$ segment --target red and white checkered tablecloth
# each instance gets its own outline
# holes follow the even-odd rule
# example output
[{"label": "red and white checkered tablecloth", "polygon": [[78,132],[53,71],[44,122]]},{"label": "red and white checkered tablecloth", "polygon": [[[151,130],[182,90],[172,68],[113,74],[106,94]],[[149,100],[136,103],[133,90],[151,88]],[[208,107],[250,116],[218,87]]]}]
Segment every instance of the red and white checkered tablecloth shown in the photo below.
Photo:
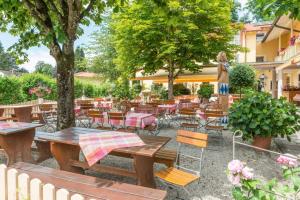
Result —
[{"label": "red and white checkered tablecloth", "polygon": [[113,102],[111,101],[102,101],[98,102],[98,103],[97,107],[102,108],[112,109],[112,106]]},{"label": "red and white checkered tablecloth", "polygon": [[138,113],[130,112],[126,115],[126,119],[125,124],[126,126],[135,127],[143,129],[147,126],[150,125],[155,125],[156,119],[152,114],[142,113]]},{"label": "red and white checkered tablecloth", "polygon": [[16,129],[27,128],[31,126],[31,124],[30,123],[20,122],[0,122],[0,130],[5,130]]},{"label": "red and white checkered tablecloth", "polygon": [[164,105],[158,105],[158,109],[161,110],[163,110],[167,112],[168,113],[172,113],[176,111],[177,107],[177,105],[175,104],[168,104]]},{"label": "red and white checkered tablecloth", "polygon": [[178,106],[179,109],[186,108],[191,108],[192,107],[192,103],[179,103]]},{"label": "red and white checkered tablecloth", "polygon": [[89,134],[85,134],[79,135],[79,144],[84,155],[89,165],[90,167],[108,154],[112,151],[119,148],[138,146],[142,146],[146,144],[141,140],[139,136],[133,133],[110,131],[108,132],[102,132]]}]

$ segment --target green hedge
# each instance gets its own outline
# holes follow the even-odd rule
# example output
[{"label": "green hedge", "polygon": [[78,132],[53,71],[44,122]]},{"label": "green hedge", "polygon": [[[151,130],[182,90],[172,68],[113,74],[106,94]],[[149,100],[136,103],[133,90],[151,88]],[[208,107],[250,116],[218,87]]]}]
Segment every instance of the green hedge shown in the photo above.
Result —
[{"label": "green hedge", "polygon": [[[36,87],[40,85],[45,86],[51,89],[51,94],[45,96],[44,98],[50,100],[57,100],[57,87],[56,80],[46,75],[41,74],[37,73],[33,73],[31,74],[25,74],[20,77],[0,77],[0,104],[11,104],[18,103],[24,101],[36,100],[38,96],[29,94],[29,90],[34,87]],[[108,96],[111,89],[112,85],[108,83],[100,84],[102,85],[96,86],[91,84],[85,83],[75,80],[74,87],[75,98],[80,98],[83,94],[87,97],[103,97]]]},{"label": "green hedge", "polygon": [[19,79],[15,77],[0,77],[0,104],[10,104],[17,103],[21,102],[25,100],[25,97],[22,91],[22,85]]}]

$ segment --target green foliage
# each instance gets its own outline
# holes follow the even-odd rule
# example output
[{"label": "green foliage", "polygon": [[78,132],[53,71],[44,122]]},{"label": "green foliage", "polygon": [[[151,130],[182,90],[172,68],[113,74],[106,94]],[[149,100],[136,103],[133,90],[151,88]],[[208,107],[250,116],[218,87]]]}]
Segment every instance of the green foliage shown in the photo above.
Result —
[{"label": "green foliage", "polygon": [[234,200],[266,200],[289,199],[299,199],[300,185],[300,177],[299,179],[300,171],[300,167],[288,167],[284,166],[282,172],[284,179],[279,181],[276,177],[268,181],[263,181],[259,179],[249,179],[241,180],[241,184],[236,186],[232,190],[232,195]]},{"label": "green foliage", "polygon": [[113,16],[114,42],[117,53],[117,57],[116,61],[117,65],[129,74],[135,73],[138,70],[144,70],[144,74],[152,74],[161,69],[168,72],[171,85],[175,77],[186,70],[193,72],[197,72],[201,71],[201,67],[196,63],[206,63],[215,58],[220,51],[226,51],[230,59],[237,48],[231,42],[236,31],[235,27],[231,25],[231,1],[226,1],[212,0],[208,1],[180,0],[167,1],[161,7],[149,0],[144,1],[135,1],[129,6],[123,7],[121,12]]},{"label": "green foliage", "polygon": [[131,99],[132,97],[130,91],[129,84],[127,83],[118,83],[118,85],[117,83],[113,89],[112,94],[112,96],[117,98],[120,99]]},{"label": "green foliage", "polygon": [[35,67],[35,73],[38,73],[46,75],[51,77],[54,76],[55,72],[55,70],[51,64],[46,63],[42,61],[41,61],[37,62],[37,63]]},{"label": "green foliage", "polygon": [[163,84],[155,84],[155,83],[151,85],[151,93],[155,94],[155,95],[159,96],[159,98],[164,100],[168,99],[168,92],[163,86]]},{"label": "green foliage", "polygon": [[207,83],[209,82],[205,82],[201,84],[199,90],[197,92],[198,96],[204,98],[209,99],[214,92],[214,85]]},{"label": "green foliage", "polygon": [[175,84],[173,90],[174,97],[175,96],[186,95],[190,95],[191,93],[191,91],[186,87],[182,84]]},{"label": "green foliage", "polygon": [[79,46],[78,46],[75,51],[75,72],[82,72],[87,71],[87,59],[85,57],[85,53],[83,48]]},{"label": "green foliage", "polygon": [[119,69],[117,67],[114,61],[115,58],[116,60],[116,53],[115,46],[113,42],[113,31],[111,25],[110,27],[111,19],[111,13],[108,13],[108,17],[104,17],[103,23],[101,25],[101,29],[93,34],[91,43],[86,48],[89,54],[93,55],[90,63],[91,63],[90,71],[101,74],[105,79],[107,79],[111,81],[115,81],[119,78],[121,73]]},{"label": "green foliage", "polygon": [[136,97],[140,95],[138,94],[140,94],[142,90],[142,85],[141,87],[140,83],[133,83],[131,90],[131,95],[132,97]]},{"label": "green foliage", "polygon": [[57,98],[57,88],[56,81],[49,76],[37,73],[33,73],[31,74],[24,74],[24,75],[20,77],[20,82],[21,80],[22,88],[21,86],[26,101],[34,100],[38,98],[36,95],[33,95],[29,94],[29,90],[35,87],[41,86],[45,86],[51,89],[51,93],[43,97],[45,99],[52,100],[56,100]]},{"label": "green foliage", "polygon": [[232,106],[229,111],[229,126],[234,130],[232,131],[241,130],[244,134],[243,139],[247,140],[251,139],[255,136],[268,137],[270,136],[275,137],[279,136],[284,137],[290,138],[289,136],[293,134],[300,129],[298,122],[300,118],[295,105],[290,103],[284,98],[278,99],[273,99],[270,94],[266,93],[258,92],[247,94],[244,98],[239,101],[235,102]]},{"label": "green foliage", "polygon": [[235,90],[239,89],[240,94],[243,88],[249,88],[254,87],[254,86],[256,82],[255,76],[256,76],[254,69],[250,66],[245,64],[239,64],[230,69],[229,76],[229,84],[232,89],[230,90]]},{"label": "green foliage", "polygon": [[5,50],[0,40],[0,70],[4,70],[8,71],[13,70],[19,72],[27,73],[28,71],[23,68],[19,68],[17,65],[17,62],[14,56],[10,53],[5,51]]},{"label": "green foliage", "polygon": [[17,77],[1,77],[0,75],[0,104],[10,104],[22,102],[24,100],[24,96],[22,90],[21,91],[22,85],[20,81]]},{"label": "green foliage", "polygon": [[248,9],[252,12],[255,17],[256,21],[261,21],[274,20],[275,16],[280,16],[285,14],[288,15],[290,14],[290,17],[296,19],[300,19],[299,1],[297,0],[249,0],[247,4]]}]

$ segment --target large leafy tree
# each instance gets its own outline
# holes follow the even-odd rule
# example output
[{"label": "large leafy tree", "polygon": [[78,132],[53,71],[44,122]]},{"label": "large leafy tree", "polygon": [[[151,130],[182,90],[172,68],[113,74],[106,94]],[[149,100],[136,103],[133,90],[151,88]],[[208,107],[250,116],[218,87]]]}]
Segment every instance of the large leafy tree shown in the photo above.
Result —
[{"label": "large leafy tree", "polygon": [[50,54],[55,58],[57,66],[58,104],[58,128],[61,129],[74,125],[74,75],[74,42],[83,32],[82,25],[88,25],[92,20],[97,24],[101,22],[101,15],[106,7],[113,7],[117,8],[124,0],[0,0],[0,30],[7,31],[16,36],[19,36],[19,41],[12,48],[15,52],[19,52],[32,46],[45,45],[50,49]]},{"label": "large leafy tree", "polygon": [[42,74],[44,74],[52,77],[53,75],[54,77],[55,72],[55,68],[50,64],[46,63],[43,61],[39,61],[35,66],[35,72]]},{"label": "large leafy tree", "polygon": [[83,48],[79,46],[77,48],[76,46],[75,55],[75,72],[80,72],[87,71],[87,59],[85,57],[85,53]]},{"label": "large leafy tree", "polygon": [[18,67],[16,61],[12,55],[5,51],[5,50],[1,42],[0,43],[0,69],[3,70],[14,70],[18,69]]},{"label": "large leafy tree", "polygon": [[192,0],[170,0],[165,2],[159,6],[148,0],[142,1],[135,1],[129,6],[123,7],[122,12],[113,15],[114,41],[117,53],[116,63],[120,68],[133,74],[138,70],[142,70],[147,74],[152,74],[161,69],[168,72],[168,98],[173,99],[173,83],[175,78],[180,74],[187,70],[193,72],[197,72],[201,71],[200,63],[207,63],[215,58],[219,51],[225,51],[231,56],[235,47],[230,42],[235,33],[235,29],[231,23],[231,17],[232,1],[218,0],[200,0],[196,1]]},{"label": "large leafy tree", "polygon": [[109,80],[111,81],[115,81],[120,77],[121,73],[119,69],[117,67],[114,61],[115,60],[117,56],[115,46],[113,42],[113,30],[111,26],[110,27],[111,19],[111,13],[107,13],[107,17],[105,17],[101,25],[101,29],[97,32],[93,33],[91,42],[87,47],[88,52],[91,56],[91,66],[89,70],[93,72],[101,74],[104,78]]},{"label": "large leafy tree", "polygon": [[249,0],[248,3],[248,7],[254,14],[254,15],[258,21],[265,20],[269,20],[274,18],[274,16],[280,16],[284,14],[290,14],[290,17],[296,19],[300,19],[300,1],[298,0]]}]

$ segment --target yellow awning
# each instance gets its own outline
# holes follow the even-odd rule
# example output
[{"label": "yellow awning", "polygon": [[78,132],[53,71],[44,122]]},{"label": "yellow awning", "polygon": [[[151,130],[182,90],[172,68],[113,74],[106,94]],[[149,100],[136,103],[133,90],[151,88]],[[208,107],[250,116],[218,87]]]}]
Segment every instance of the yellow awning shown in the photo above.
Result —
[{"label": "yellow awning", "polygon": [[[179,83],[194,82],[217,82],[217,75],[180,75],[182,76],[178,76],[175,80],[175,83]],[[168,77],[166,76],[147,76],[143,77],[137,77],[130,80],[151,80],[155,82],[156,83],[163,83],[168,82]]]}]

